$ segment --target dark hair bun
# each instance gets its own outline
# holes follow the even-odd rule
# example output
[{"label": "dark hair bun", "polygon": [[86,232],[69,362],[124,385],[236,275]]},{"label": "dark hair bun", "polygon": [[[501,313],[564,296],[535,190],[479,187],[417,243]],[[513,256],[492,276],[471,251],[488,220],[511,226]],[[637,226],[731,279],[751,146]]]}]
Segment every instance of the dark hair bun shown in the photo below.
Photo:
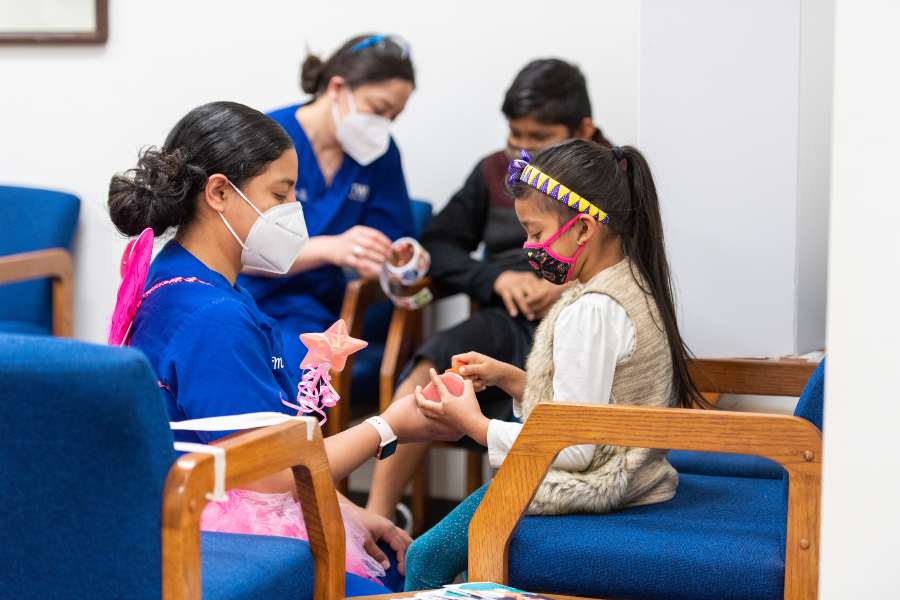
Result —
[{"label": "dark hair bun", "polygon": [[300,86],[302,91],[309,94],[313,94],[317,93],[322,85],[325,64],[318,56],[309,53],[301,65]]},{"label": "dark hair bun", "polygon": [[148,227],[152,228],[156,236],[162,235],[166,230],[189,222],[193,216],[196,205],[194,197],[206,183],[206,174],[199,167],[189,164],[186,154],[180,148],[170,152],[160,148],[150,147],[141,151],[136,167],[124,173],[113,176],[110,183],[108,205],[111,219],[120,232],[128,236],[135,236]]}]

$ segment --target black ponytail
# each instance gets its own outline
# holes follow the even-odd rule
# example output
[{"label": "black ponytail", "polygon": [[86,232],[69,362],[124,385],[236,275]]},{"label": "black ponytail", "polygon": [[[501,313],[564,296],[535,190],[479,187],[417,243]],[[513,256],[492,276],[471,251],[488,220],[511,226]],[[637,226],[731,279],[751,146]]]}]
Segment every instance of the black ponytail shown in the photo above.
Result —
[{"label": "black ponytail", "polygon": [[[650,168],[642,154],[634,147],[608,147],[592,141],[575,139],[548,148],[537,154],[532,163],[538,169],[585,197],[597,203],[610,217],[608,227],[621,237],[624,252],[640,276],[635,278],[645,293],[655,300],[662,322],[656,325],[667,335],[673,368],[673,394],[678,405],[684,407],[699,406],[710,407],[699,392],[689,373],[688,362],[691,353],[681,337],[677,322],[673,290],[665,247],[660,207]],[[559,202],[545,203],[559,214],[561,223],[571,218],[575,211]],[[511,189],[517,198],[534,191],[524,183],[518,183]]]},{"label": "black ponytail", "polygon": [[259,173],[291,147],[293,143],[280,125],[259,111],[234,102],[214,102],[193,109],[175,125],[161,148],[151,147],[142,150],[135,168],[113,176],[110,182],[108,203],[111,219],[119,231],[127,236],[135,236],[149,226],[157,237],[169,229],[188,225],[194,219],[198,196],[205,186],[209,175],[222,174],[238,186]]},{"label": "black ponytail", "polygon": [[660,314],[662,331],[667,334],[673,368],[673,393],[681,407],[701,406],[709,408],[707,401],[702,397],[689,373],[688,362],[691,352],[681,336],[677,322],[674,295],[669,266],[665,250],[664,232],[657,193],[648,163],[642,154],[635,147],[625,146],[621,148],[622,161],[626,164],[624,170],[629,182],[629,189],[634,208],[629,235],[622,237],[625,253],[637,268],[648,288],[643,291],[655,299]]}]

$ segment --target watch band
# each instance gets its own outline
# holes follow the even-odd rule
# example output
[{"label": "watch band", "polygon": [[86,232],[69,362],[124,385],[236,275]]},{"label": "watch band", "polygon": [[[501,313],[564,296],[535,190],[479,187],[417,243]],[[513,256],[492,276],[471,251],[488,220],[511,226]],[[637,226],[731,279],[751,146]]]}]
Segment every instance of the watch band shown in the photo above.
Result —
[{"label": "watch band", "polygon": [[397,437],[388,423],[384,419],[379,416],[374,416],[366,419],[365,422],[372,426],[376,430],[379,435],[380,439],[379,447],[376,453],[376,457],[380,459],[386,458],[394,452],[397,442]]}]

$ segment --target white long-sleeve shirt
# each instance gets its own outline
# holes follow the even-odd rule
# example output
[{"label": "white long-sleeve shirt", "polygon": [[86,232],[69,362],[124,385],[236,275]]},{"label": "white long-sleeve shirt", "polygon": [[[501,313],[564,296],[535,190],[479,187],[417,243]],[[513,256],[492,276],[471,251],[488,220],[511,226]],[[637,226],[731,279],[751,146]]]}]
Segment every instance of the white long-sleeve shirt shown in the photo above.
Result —
[{"label": "white long-sleeve shirt", "polygon": [[[555,324],[553,353],[554,367],[553,387],[554,395],[553,401],[595,404],[609,404],[615,366],[633,353],[635,344],[635,326],[622,306],[608,295],[593,293],[583,295],[560,313]],[[487,436],[489,461],[492,467],[499,468],[524,425],[518,423],[490,420]],[[563,449],[553,463],[553,467],[569,471],[581,471],[587,468],[594,453],[595,445],[580,445]]]}]

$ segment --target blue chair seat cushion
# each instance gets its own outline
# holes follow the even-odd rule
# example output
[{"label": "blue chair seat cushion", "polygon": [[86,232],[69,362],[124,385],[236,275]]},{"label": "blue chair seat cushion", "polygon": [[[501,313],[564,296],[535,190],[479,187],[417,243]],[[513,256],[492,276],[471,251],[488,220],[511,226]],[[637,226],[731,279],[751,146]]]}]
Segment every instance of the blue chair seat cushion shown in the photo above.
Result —
[{"label": "blue chair seat cushion", "polygon": [[[314,563],[308,543],[294,538],[207,532],[201,532],[201,561],[203,596],[204,600],[311,600],[313,591]],[[346,596],[383,594],[390,593],[387,588],[355,575],[346,574]]]},{"label": "blue chair seat cushion", "polygon": [[0,320],[0,333],[9,334],[36,335],[51,335],[52,331],[48,328],[33,322],[18,320]]},{"label": "blue chair seat cushion", "polygon": [[711,475],[733,477],[746,477],[772,479],[783,479],[785,472],[780,465],[770,460],[758,456],[708,452],[680,451],[673,450],[669,454],[669,461],[678,472],[684,474]]},{"label": "blue chair seat cushion", "polygon": [[641,599],[771,599],[783,597],[785,505],[783,482],[779,480],[682,474],[676,496],[668,502],[623,510],[605,515],[537,516],[523,518],[510,544],[510,585],[537,591],[597,597]]}]

